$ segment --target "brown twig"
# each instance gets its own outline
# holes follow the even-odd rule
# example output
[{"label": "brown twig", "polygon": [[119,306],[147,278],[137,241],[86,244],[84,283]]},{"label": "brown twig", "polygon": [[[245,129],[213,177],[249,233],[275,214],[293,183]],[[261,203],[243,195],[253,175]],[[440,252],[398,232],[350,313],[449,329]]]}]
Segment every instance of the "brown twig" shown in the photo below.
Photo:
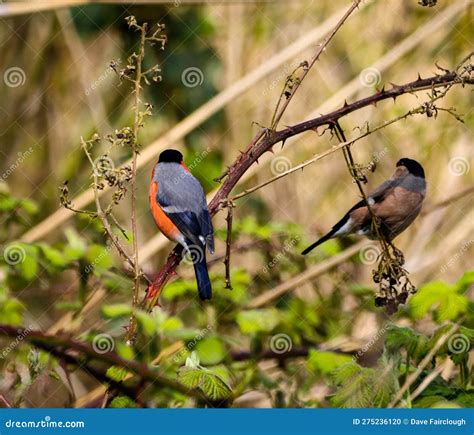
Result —
[{"label": "brown twig", "polygon": [[227,226],[226,246],[226,250],[224,262],[225,266],[225,288],[232,290],[231,278],[230,263],[231,250],[232,240],[232,231],[233,213],[233,209],[234,205],[230,202],[228,205],[228,214],[226,218]]},{"label": "brown twig", "polygon": [[[309,72],[326,48],[330,42],[356,8],[358,7],[362,0],[354,0],[349,8],[330,33],[326,38],[323,43],[320,44],[310,62],[304,62],[299,66],[304,68],[300,78],[293,79],[292,75],[288,77],[281,94],[271,121],[271,130],[275,130],[293,97],[301,85],[301,84]],[[285,98],[283,103],[280,108],[280,103],[284,97]],[[291,86],[288,90],[288,84],[291,80]]]},{"label": "brown twig", "polygon": [[[140,281],[140,272],[138,260],[138,241],[137,218],[136,204],[137,188],[137,160],[139,144],[138,143],[138,135],[141,121],[140,108],[141,101],[140,99],[142,77],[142,64],[145,52],[145,41],[147,29],[147,22],[136,28],[140,30],[140,39],[139,52],[135,61],[136,71],[134,79],[134,96],[135,94],[134,109],[133,142],[132,147],[132,169],[131,192],[131,218],[133,246],[134,272],[134,284],[132,302],[132,307],[135,308],[138,304]],[[127,332],[127,342],[134,342],[136,326],[136,319],[134,313],[132,313]]]}]

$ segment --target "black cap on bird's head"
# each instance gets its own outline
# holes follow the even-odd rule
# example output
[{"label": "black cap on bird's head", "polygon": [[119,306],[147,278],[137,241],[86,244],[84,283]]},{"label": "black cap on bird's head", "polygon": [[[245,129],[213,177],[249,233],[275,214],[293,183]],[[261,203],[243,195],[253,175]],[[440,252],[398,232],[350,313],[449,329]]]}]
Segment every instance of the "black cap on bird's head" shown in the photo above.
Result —
[{"label": "black cap on bird's head", "polygon": [[406,168],[408,172],[415,176],[423,178],[425,178],[425,175],[424,170],[420,163],[412,159],[406,158],[402,158],[397,162],[396,166],[398,167],[402,166]]},{"label": "black cap on bird's head", "polygon": [[158,163],[180,163],[183,161],[183,157],[182,153],[177,150],[172,149],[169,149],[162,151],[159,157]]}]

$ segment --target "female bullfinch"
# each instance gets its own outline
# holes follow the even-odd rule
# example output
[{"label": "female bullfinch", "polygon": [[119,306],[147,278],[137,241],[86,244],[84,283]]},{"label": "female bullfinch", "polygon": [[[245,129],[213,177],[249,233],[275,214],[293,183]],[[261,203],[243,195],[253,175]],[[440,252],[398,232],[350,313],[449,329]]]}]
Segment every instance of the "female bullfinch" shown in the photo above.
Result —
[{"label": "female bullfinch", "polygon": [[183,156],[178,150],[168,149],[161,153],[158,161],[153,170],[150,186],[149,198],[150,208],[156,224],[162,233],[169,239],[182,245],[185,251],[193,260],[199,295],[202,300],[209,300],[212,296],[212,289],[208,273],[206,261],[206,246],[210,253],[214,253],[214,243],[213,228],[204,192],[200,183],[191,173],[183,162]]},{"label": "female bullfinch", "polygon": [[[383,183],[367,196],[367,200],[372,211],[379,220],[379,228],[386,240],[391,241],[411,224],[419,214],[426,192],[426,185],[424,169],[417,161],[403,157],[397,162],[395,172],[392,177]],[[303,251],[303,256],[319,245],[332,238],[353,234],[365,235],[371,239],[377,239],[377,235],[372,226],[372,215],[363,199],[351,208],[339,222],[325,235]]]}]

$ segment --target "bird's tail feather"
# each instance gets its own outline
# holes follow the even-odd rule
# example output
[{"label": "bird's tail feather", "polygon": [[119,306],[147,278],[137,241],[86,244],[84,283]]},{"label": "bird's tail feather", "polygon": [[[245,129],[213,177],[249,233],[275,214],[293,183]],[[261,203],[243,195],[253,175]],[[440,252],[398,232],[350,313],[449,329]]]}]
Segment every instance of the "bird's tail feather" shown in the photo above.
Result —
[{"label": "bird's tail feather", "polygon": [[302,255],[306,255],[307,254],[315,248],[321,244],[332,238],[337,231],[335,228],[328,233],[319,239],[311,245],[305,249],[302,253]]},{"label": "bird's tail feather", "polygon": [[196,278],[199,294],[201,300],[210,300],[212,296],[212,289],[207,267],[205,255],[202,255],[203,258],[198,260],[194,263],[194,267]]}]

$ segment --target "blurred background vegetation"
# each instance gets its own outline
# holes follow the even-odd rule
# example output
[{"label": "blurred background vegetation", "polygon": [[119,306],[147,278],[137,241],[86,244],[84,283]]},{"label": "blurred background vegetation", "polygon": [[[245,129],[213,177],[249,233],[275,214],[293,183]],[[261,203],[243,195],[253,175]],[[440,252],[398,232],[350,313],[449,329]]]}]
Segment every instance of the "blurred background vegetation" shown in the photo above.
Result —
[{"label": "blurred background vegetation", "polygon": [[[399,312],[390,316],[374,306],[371,273],[376,256],[371,245],[354,245],[355,241],[330,241],[307,258],[299,255],[303,247],[327,230],[359,197],[340,153],[335,153],[238,201],[234,216],[233,291],[224,289],[225,212],[214,218],[217,238],[216,254],[209,258],[215,298],[205,305],[198,300],[192,267],[183,263],[152,314],[139,313],[139,339],[133,347],[124,345],[125,326],[131,311],[132,282],[96,220],[59,210],[59,186],[67,179],[72,198],[87,190],[91,182],[90,166],[80,146],[79,137],[89,138],[97,132],[104,136],[133,122],[131,90],[108,67],[112,60],[122,69],[138,40],[125,24],[124,17],[134,14],[139,22],[165,23],[168,42],[164,52],[157,47],[146,52],[145,65],[160,64],[162,81],[145,88],[143,100],[152,103],[155,110],[138,137],[144,153],[164,136],[167,147],[179,148],[208,193],[220,186],[214,180],[236,159],[262,125],[268,126],[287,75],[303,60],[309,60],[326,33],[290,53],[285,60],[246,86],[238,80],[260,67],[333,16],[340,17],[350,1],[300,1],[190,5],[186,1],[164,4],[98,4],[36,11],[35,4],[29,13],[15,15],[8,10],[11,1],[0,4],[0,155],[0,241],[3,253],[0,259],[0,323],[81,339],[96,345],[105,337],[105,347],[127,358],[158,366],[158,371],[191,387],[197,386],[221,404],[238,407],[306,407],[389,406],[405,381],[453,324],[460,326],[438,349],[400,402],[400,407],[474,406],[472,379],[474,324],[472,295],[473,222],[472,192],[438,209],[433,206],[472,186],[472,93],[469,87],[456,87],[442,100],[441,107],[456,109],[464,124],[444,111],[433,117],[411,117],[359,141],[352,150],[359,163],[377,162],[376,171],[367,175],[372,188],[390,176],[399,157],[412,157],[424,165],[429,188],[424,213],[395,243],[404,252],[411,278],[419,290]],[[327,112],[392,84],[399,84],[440,72],[435,63],[451,70],[473,49],[472,4],[464,1],[440,2],[432,7],[422,7],[416,0],[386,1],[366,1],[339,32],[295,96],[280,125],[290,125]],[[0,340],[0,392],[6,404],[25,407],[136,406],[136,402],[112,390],[104,401],[105,388],[89,375],[27,344],[27,338]],[[235,193],[272,177],[337,144],[336,138],[311,132],[296,136],[260,160],[235,190]],[[139,241],[141,266],[151,277],[160,270],[172,246],[158,232],[148,210],[148,185],[152,167],[164,143],[160,142],[138,173]],[[375,126],[418,106],[426,96],[424,92],[359,110],[340,122],[350,138],[366,125]],[[195,110],[233,85],[236,95],[185,134],[168,135]],[[182,392],[148,388],[143,394],[149,407],[202,406]],[[126,231],[130,231],[130,204],[128,195],[113,212]],[[109,155],[117,167],[131,157],[129,148],[114,148]],[[122,382],[128,371],[110,369],[106,376]],[[433,379],[417,394],[411,395],[430,374]],[[94,149],[97,156],[109,149]]]}]

